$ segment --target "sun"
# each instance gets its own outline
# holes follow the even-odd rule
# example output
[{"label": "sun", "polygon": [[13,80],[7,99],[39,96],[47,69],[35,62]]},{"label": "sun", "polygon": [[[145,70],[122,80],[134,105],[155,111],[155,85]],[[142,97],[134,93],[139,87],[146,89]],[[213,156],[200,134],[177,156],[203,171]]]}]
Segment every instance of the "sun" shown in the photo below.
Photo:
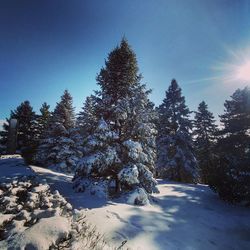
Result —
[{"label": "sun", "polygon": [[247,81],[245,82],[250,82],[250,60],[244,63],[245,64],[240,65],[237,67],[236,68],[236,77],[238,80]]},{"label": "sun", "polygon": [[234,50],[227,48],[226,50],[225,61],[218,62],[213,68],[217,73],[217,78],[228,85],[232,85],[233,86],[237,85],[238,87],[243,86],[250,85],[250,47],[246,48],[243,48],[235,50]]}]

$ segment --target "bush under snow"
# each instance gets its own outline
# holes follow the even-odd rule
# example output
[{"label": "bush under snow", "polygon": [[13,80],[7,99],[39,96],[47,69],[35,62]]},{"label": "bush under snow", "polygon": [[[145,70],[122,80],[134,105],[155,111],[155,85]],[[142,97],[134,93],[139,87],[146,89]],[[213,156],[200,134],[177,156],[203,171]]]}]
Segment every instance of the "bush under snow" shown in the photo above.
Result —
[{"label": "bush under snow", "polygon": [[96,233],[95,229],[86,223],[83,211],[72,210],[72,206],[56,191],[52,193],[49,186],[45,183],[38,183],[35,176],[25,176],[23,177],[17,177],[7,182],[0,184],[0,249],[71,249],[105,249],[105,243],[101,235]]}]

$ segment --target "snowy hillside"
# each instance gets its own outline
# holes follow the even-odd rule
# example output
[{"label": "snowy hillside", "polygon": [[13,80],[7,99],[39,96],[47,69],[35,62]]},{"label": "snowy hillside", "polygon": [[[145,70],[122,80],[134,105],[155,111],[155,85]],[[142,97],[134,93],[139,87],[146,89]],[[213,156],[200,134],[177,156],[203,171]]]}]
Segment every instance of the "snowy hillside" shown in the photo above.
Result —
[{"label": "snowy hillside", "polygon": [[[85,193],[75,193],[72,188],[71,179],[73,176],[56,172],[36,166],[26,167],[19,156],[14,156],[10,158],[6,157],[0,160],[0,176],[1,182],[5,182],[16,176],[25,175],[36,175],[38,180],[49,185],[52,190],[50,197],[54,197],[53,194],[57,189],[62,196],[58,204],[64,203],[70,209],[70,204],[76,209],[80,210],[86,217],[87,222],[96,227],[98,232],[104,234],[106,242],[115,247],[124,246],[124,248],[149,250],[161,249],[250,249],[250,213],[249,208],[230,205],[222,201],[205,185],[190,185],[180,184],[158,180],[160,193],[153,196],[153,201],[151,205],[143,206],[137,206],[127,205],[119,201],[106,201],[95,196],[89,195]],[[17,243],[17,239],[26,235],[30,237],[41,238],[41,234],[34,236],[34,231],[31,233],[23,228],[12,228],[8,234],[13,236],[11,231],[15,230],[19,233],[13,241]],[[70,218],[63,213],[60,213],[55,216],[62,216],[64,221]],[[42,219],[39,223],[35,224],[38,229],[40,223],[45,223],[44,228],[46,228],[46,219]],[[68,233],[63,223],[59,230],[63,230],[63,235]],[[0,248],[5,250],[4,243],[0,241]],[[2,219],[7,215],[0,214]],[[64,196],[67,202],[62,201]],[[52,220],[47,220],[49,224]],[[55,200],[51,203],[56,204]],[[45,231],[42,235],[46,235]],[[51,241],[55,240],[50,238]]]}]

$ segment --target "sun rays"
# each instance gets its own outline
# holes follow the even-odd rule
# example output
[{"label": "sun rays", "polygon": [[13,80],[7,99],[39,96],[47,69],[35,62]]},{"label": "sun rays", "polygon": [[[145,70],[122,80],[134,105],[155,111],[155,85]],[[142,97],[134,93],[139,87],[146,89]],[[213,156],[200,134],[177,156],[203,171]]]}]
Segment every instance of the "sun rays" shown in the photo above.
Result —
[{"label": "sun rays", "polygon": [[220,75],[220,77],[224,83],[230,83],[234,85],[241,86],[250,85],[250,48],[245,48],[243,49],[234,50],[230,49],[227,49],[227,58],[224,60],[227,62],[220,62],[216,64],[213,68],[216,73]]}]

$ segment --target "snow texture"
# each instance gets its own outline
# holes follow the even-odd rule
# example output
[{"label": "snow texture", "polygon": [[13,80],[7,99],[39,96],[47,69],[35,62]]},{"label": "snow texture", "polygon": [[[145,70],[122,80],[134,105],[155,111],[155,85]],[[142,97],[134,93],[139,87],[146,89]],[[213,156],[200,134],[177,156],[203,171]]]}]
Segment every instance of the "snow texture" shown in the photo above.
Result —
[{"label": "snow texture", "polygon": [[[57,189],[66,199],[72,205],[73,209],[79,209],[80,211],[73,215],[75,221],[77,221],[77,216],[85,215],[87,222],[95,226],[98,231],[105,234],[106,241],[110,244],[117,248],[123,245],[124,249],[162,250],[169,249],[175,250],[180,249],[208,250],[215,249],[239,249],[246,250],[250,249],[250,215],[249,208],[231,205],[222,201],[205,185],[180,184],[180,183],[158,180],[158,187],[161,193],[152,195],[153,203],[143,206],[137,206],[120,203],[120,201],[107,201],[104,199],[100,199],[86,192],[82,193],[76,193],[72,190],[71,183],[72,175],[59,173],[48,169],[32,166],[33,169],[40,180],[46,179],[53,189]],[[84,249],[76,234],[73,236],[74,242],[71,249]],[[13,169],[16,175],[16,169],[6,164],[0,165],[1,176],[3,176],[3,170],[9,169],[8,174]],[[23,228],[22,221],[16,221],[15,227],[17,232]],[[10,220],[12,216],[3,216],[1,212],[1,220]],[[136,194],[131,193],[131,203],[135,200]],[[77,222],[73,224],[76,231],[77,225],[81,228],[81,224]],[[24,166],[19,168],[19,175],[25,170]],[[21,216],[30,217],[27,213]],[[1,248],[0,249],[7,249],[6,245]]]},{"label": "snow texture", "polygon": [[30,176],[25,176],[16,178],[14,177],[5,182],[0,183],[0,188],[1,192],[0,199],[0,249],[16,250],[35,249],[43,250],[52,249],[70,249],[74,250],[85,249],[107,249],[108,245],[105,242],[103,236],[96,231],[93,226],[86,222],[84,211],[73,210],[72,206],[62,197],[58,191],[51,193],[50,188],[43,179],[43,184],[37,182],[38,177]]},{"label": "snow texture", "polygon": [[1,238],[0,249],[47,249],[58,242],[59,240],[64,238],[69,234],[70,230],[69,226],[70,222],[69,217],[72,207],[58,192],[51,193],[48,185],[43,183],[38,183],[35,176],[25,176],[21,177],[14,177],[3,182],[0,185],[1,194],[0,197],[0,210],[1,214],[0,218]]},{"label": "snow texture", "polygon": [[68,219],[60,216],[56,216],[49,218],[43,218],[39,220],[39,222],[32,227],[27,229],[22,232],[17,232],[18,234],[14,237],[7,241],[8,249],[32,249],[47,250],[50,246],[54,245],[60,239],[66,237],[69,233],[70,228]]},{"label": "snow texture", "polygon": [[[60,183],[64,183],[65,186],[59,191],[70,201],[74,208],[81,209],[85,209],[86,219],[93,225],[95,225],[98,231],[105,234],[106,241],[117,247],[124,244],[124,248],[149,250],[182,249],[206,250],[217,249],[250,249],[250,213],[248,208],[233,206],[222,201],[205,185],[180,184],[180,183],[158,180],[160,193],[152,195],[152,200],[151,204],[144,206],[137,206],[124,204],[131,198],[131,205],[138,194],[131,192],[131,196],[127,196],[125,201],[108,201],[91,195],[87,192],[81,193],[75,193],[69,189],[70,185],[65,185],[70,181],[65,174],[55,186],[60,189]],[[46,173],[47,169],[36,168],[36,172],[40,172],[48,181],[59,178],[57,173],[53,171],[53,175]]]}]

